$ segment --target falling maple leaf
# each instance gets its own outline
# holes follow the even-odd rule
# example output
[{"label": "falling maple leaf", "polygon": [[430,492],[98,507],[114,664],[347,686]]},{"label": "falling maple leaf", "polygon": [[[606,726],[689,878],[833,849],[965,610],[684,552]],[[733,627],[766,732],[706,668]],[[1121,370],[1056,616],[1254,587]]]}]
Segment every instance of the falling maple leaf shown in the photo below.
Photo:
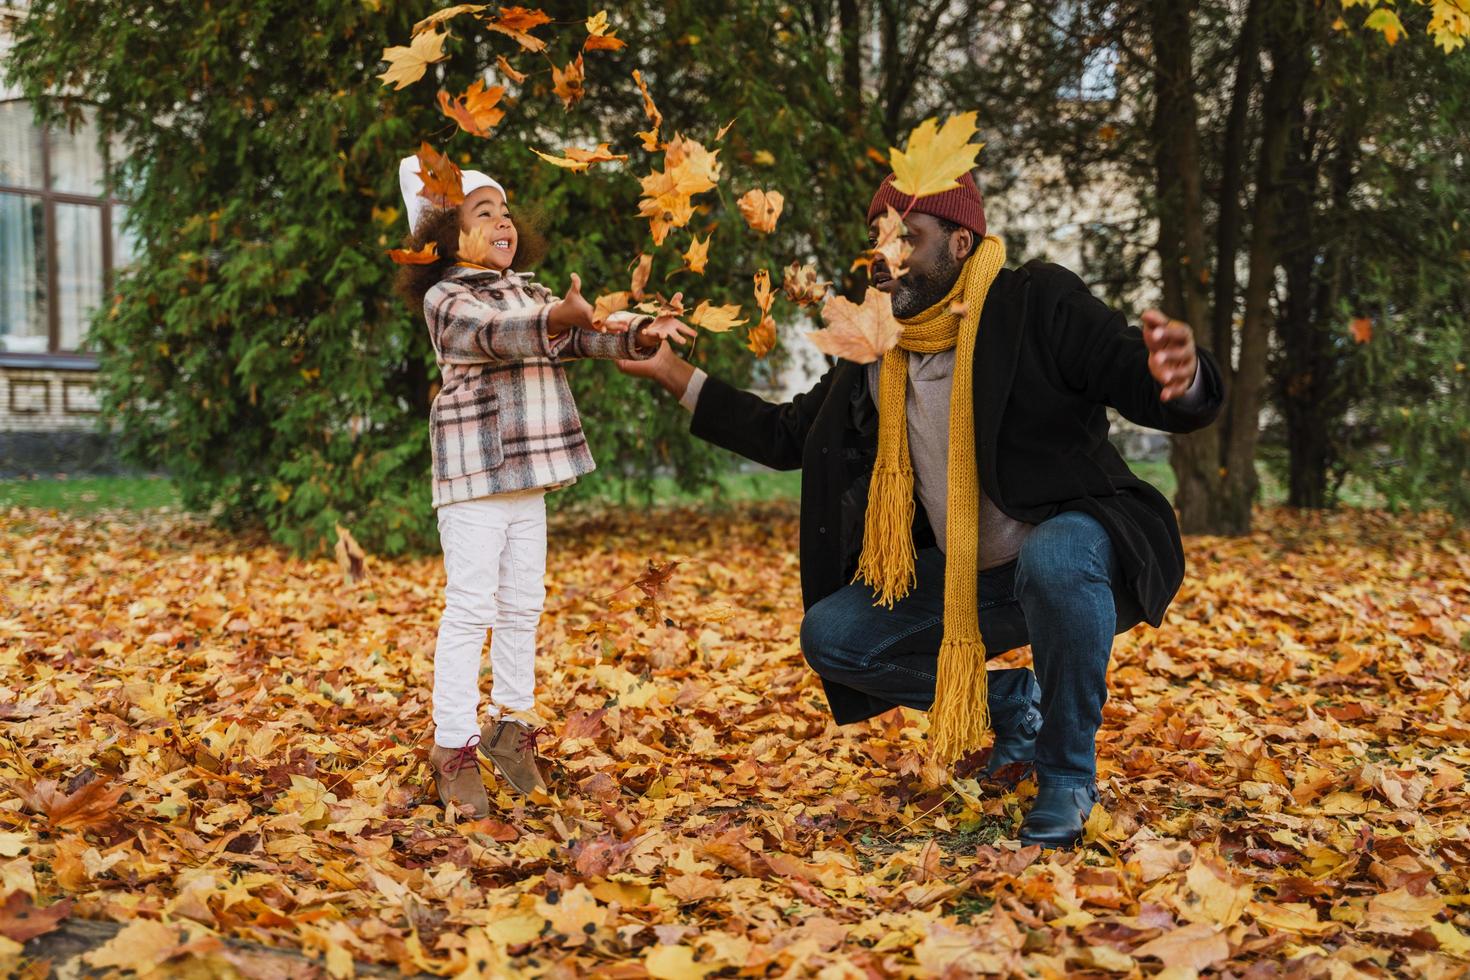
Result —
[{"label": "falling maple leaf", "polygon": [[458,4],[449,7],[443,8],[424,18],[413,25],[412,34],[417,35],[431,28],[445,23],[465,13],[477,13],[485,9],[487,5],[475,4]]},{"label": "falling maple leaf", "polygon": [[590,166],[599,163],[628,160],[627,154],[612,154],[608,142],[598,143],[596,148],[592,150],[570,147],[563,149],[563,157],[556,157],[538,150],[531,149],[537,156],[549,163],[576,172],[586,171]]},{"label": "falling maple leaf", "polygon": [[670,317],[683,317],[685,309],[682,299],[682,294],[677,294],[673,297],[667,298],[656,292],[651,300],[639,304],[637,308],[641,311],[659,318]]},{"label": "falling maple leaf", "polygon": [[1394,46],[1405,31],[1402,23],[1394,12],[1386,7],[1377,7],[1368,16],[1364,22],[1366,28],[1379,31],[1390,46]]},{"label": "falling maple leaf", "polygon": [[505,93],[503,87],[497,85],[486,90],[483,80],[478,80],[469,86],[461,96],[451,99],[447,91],[441,90],[437,93],[441,112],[455,121],[462,131],[478,137],[489,137],[490,129],[500,122],[504,115],[504,110],[495,107]]},{"label": "falling maple leaf", "polygon": [[949,117],[940,129],[935,118],[927,119],[911,132],[904,150],[890,147],[890,160],[895,177],[892,187],[898,192],[915,198],[943,192],[958,186],[958,178],[974,167],[976,156],[984,144],[969,142],[977,130],[977,112],[972,111]]},{"label": "falling maple leaf", "polygon": [[808,332],[807,336],[817,348],[826,354],[862,364],[876,361],[897,344],[902,328],[892,313],[890,295],[870,287],[866,291],[862,304],[855,304],[840,295],[831,296],[823,305],[820,315],[827,326],[820,330]]},{"label": "falling maple leaf", "polygon": [[708,253],[711,236],[707,235],[702,242],[696,235],[691,235],[691,242],[689,247],[682,255],[687,270],[696,274],[704,274],[708,260]]},{"label": "falling maple leaf", "polygon": [[815,267],[810,264],[804,265],[794,260],[784,271],[782,291],[787,300],[803,307],[822,302],[831,283],[818,280]]},{"label": "falling maple leaf", "polygon": [[614,36],[614,32],[608,29],[608,14],[603,10],[586,20],[585,25],[589,35],[583,45],[583,50],[616,50],[624,47],[626,42]]},{"label": "falling maple leaf", "polygon": [[707,300],[699,303],[689,318],[690,323],[710,332],[721,333],[748,322],[740,318],[741,308],[740,304],[713,305]]},{"label": "falling maple leaf", "polygon": [[606,322],[610,315],[627,309],[631,298],[628,291],[620,291],[598,296],[595,302],[592,317],[593,326],[600,329]]},{"label": "falling maple leaf", "polygon": [[762,316],[768,314],[774,298],[771,287],[769,272],[765,269],[760,269],[753,277],[754,294],[758,308]]},{"label": "falling maple leaf", "polygon": [[459,260],[483,266],[488,265],[492,254],[492,244],[483,225],[476,225],[469,230],[461,229],[459,233],[458,246]]},{"label": "falling maple leaf", "polygon": [[643,149],[649,152],[656,152],[661,146],[659,134],[663,119],[662,113],[655,104],[647,86],[640,72],[635,69],[631,74],[642,96],[644,111],[651,124],[650,129],[636,133],[641,142]]},{"label": "falling maple leaf", "polygon": [[733,117],[732,119],[717,131],[715,138],[715,142],[720,142],[734,125],[736,121]]},{"label": "falling maple leaf", "polygon": [[906,263],[913,249],[906,237],[907,231],[901,215],[890,205],[877,220],[877,233],[870,254],[876,257],[882,257],[889,275],[896,279],[906,274],[908,270]]},{"label": "falling maple leaf", "polygon": [[388,250],[387,254],[394,263],[402,265],[422,265],[431,264],[439,260],[437,242],[430,241],[417,250],[401,249]]},{"label": "falling maple leaf", "polygon": [[366,579],[366,554],[347,528],[339,523],[336,527],[337,539],[335,547],[335,557],[348,584],[356,584]]},{"label": "falling maple leaf", "polygon": [[418,193],[436,207],[455,207],[463,202],[462,171],[447,156],[437,152],[427,143],[422,143],[417,156],[421,169],[417,173],[423,184]]},{"label": "falling maple leaf", "polygon": [[498,16],[484,21],[489,29],[506,35],[514,39],[522,48],[533,53],[538,53],[546,49],[545,41],[528,33],[533,29],[550,22],[551,17],[542,11],[516,6],[500,8]]},{"label": "falling maple leaf", "polygon": [[583,57],[580,53],[563,70],[552,65],[553,91],[562,101],[565,108],[569,109],[583,97],[585,79]]},{"label": "falling maple leaf", "polygon": [[653,257],[648,254],[640,254],[634,261],[631,277],[630,294],[634,299],[639,300],[643,298],[645,288],[650,277]]},{"label": "falling maple leaf", "polygon": [[512,81],[519,83],[524,82],[528,75],[518,71],[513,67],[505,56],[501,55],[496,58],[496,65],[499,71]]},{"label": "falling maple leaf", "polygon": [[408,46],[386,47],[381,58],[389,64],[388,70],[377,76],[384,85],[393,84],[396,91],[422,79],[429,64],[441,61],[447,57],[443,49],[448,34],[436,31],[427,31],[415,35]]},{"label": "falling maple leaf", "polygon": [[754,294],[760,317],[755,326],[751,327],[747,334],[747,348],[758,357],[763,357],[773,349],[776,341],[776,332],[774,319],[768,314],[774,298],[771,287],[769,272],[763,268],[753,276]]},{"label": "falling maple leaf", "polygon": [[695,141],[677,135],[665,146],[665,167],[640,179],[643,196],[639,202],[639,214],[648,218],[655,245],[661,245],[671,228],[685,226],[695,213],[691,197],[715,189],[721,168],[717,160],[718,150],[710,151]]},{"label": "falling maple leaf", "polygon": [[776,331],[774,319],[769,316],[764,316],[756,326],[751,328],[747,335],[747,348],[757,357],[764,357],[774,348],[776,341]]},{"label": "falling maple leaf", "polygon": [[775,190],[769,192],[753,188],[737,200],[737,207],[751,229],[766,235],[773,231],[784,206],[784,196]]},{"label": "falling maple leaf", "polygon": [[1373,336],[1373,330],[1372,319],[1365,317],[1357,317],[1350,322],[1350,333],[1354,341],[1358,344],[1364,344],[1370,342]]}]

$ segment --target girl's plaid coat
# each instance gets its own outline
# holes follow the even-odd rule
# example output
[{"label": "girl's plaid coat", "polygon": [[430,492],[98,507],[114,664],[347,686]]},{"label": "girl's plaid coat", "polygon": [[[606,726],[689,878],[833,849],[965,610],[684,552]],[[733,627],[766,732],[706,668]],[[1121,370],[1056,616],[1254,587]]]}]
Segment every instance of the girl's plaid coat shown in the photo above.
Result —
[{"label": "girl's plaid coat", "polygon": [[456,266],[425,295],[425,315],[443,382],[430,410],[434,507],[521,489],[562,487],[595,468],[562,364],[568,358],[647,359],[657,351],[637,348],[634,336],[646,319],[619,335],[574,328],[552,340],[547,336],[547,312],[560,299],[525,273]]}]

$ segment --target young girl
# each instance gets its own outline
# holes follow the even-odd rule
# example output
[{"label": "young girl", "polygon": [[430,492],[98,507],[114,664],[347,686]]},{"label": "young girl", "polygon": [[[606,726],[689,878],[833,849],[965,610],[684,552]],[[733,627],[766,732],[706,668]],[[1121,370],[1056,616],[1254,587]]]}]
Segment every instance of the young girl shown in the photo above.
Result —
[{"label": "young girl", "polygon": [[[517,792],[545,787],[537,764],[534,728],[535,632],[543,608],[546,547],[545,491],[570,484],[595,468],[562,366],[563,359],[581,357],[641,359],[653,356],[664,338],[683,344],[695,331],[675,318],[611,317],[606,332],[593,331],[591,306],[580,294],[580,278],[573,273],[569,293],[560,299],[522,270],[545,254],[544,242],[514,218],[501,185],[477,170],[462,173],[464,200],[458,208],[436,209],[420,195],[419,160],[412,155],[400,163],[400,183],[412,233],[410,248],[436,243],[439,261],[428,265],[404,266],[399,278],[403,291],[424,313],[443,382],[430,410],[434,506],[437,511],[447,582],[434,662],[432,764],[439,796],[446,808],[467,807],[477,818],[488,814],[489,803],[474,754],[479,750]],[[491,655],[495,717],[480,728],[478,675],[486,629],[493,629]],[[460,233],[482,235],[489,248],[479,263],[459,259]]]}]

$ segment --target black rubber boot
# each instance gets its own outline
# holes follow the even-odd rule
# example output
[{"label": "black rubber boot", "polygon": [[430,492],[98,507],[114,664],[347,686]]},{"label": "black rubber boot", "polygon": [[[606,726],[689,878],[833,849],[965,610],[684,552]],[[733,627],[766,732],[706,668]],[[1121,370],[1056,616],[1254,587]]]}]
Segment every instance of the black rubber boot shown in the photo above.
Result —
[{"label": "black rubber boot", "polygon": [[1030,810],[1022,824],[1019,835],[1022,844],[1039,844],[1048,848],[1071,847],[1080,842],[1084,825],[1098,797],[1095,787],[1081,785],[1041,786]]}]

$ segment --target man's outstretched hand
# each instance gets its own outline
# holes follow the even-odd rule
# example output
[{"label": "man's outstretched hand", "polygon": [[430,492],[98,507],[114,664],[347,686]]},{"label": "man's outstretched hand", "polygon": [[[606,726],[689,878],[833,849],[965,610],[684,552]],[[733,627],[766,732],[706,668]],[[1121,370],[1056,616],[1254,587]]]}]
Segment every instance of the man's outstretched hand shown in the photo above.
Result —
[{"label": "man's outstretched hand", "polygon": [[639,360],[616,360],[616,365],[620,371],[631,376],[649,378],[657,382],[677,398],[681,398],[694,371],[692,366],[676,354],[666,340],[651,358]]},{"label": "man's outstretched hand", "polygon": [[1191,327],[1182,321],[1170,318],[1157,309],[1150,309],[1142,314],[1142,331],[1149,354],[1149,371],[1162,387],[1160,399],[1167,402],[1183,395],[1192,385],[1198,368],[1195,344]]}]

